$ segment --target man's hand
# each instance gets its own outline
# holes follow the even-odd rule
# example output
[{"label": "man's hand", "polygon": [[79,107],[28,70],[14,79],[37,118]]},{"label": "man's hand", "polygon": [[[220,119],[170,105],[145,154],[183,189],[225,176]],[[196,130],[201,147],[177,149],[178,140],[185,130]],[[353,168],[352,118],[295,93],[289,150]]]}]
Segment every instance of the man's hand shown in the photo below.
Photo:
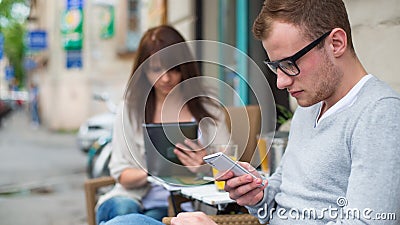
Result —
[{"label": "man's hand", "polygon": [[171,219],[171,225],[189,225],[187,224],[194,225],[217,225],[214,221],[210,219],[207,215],[202,212],[186,212],[184,213],[180,213],[175,217]]},{"label": "man's hand", "polygon": [[[245,206],[243,205],[251,206],[255,205],[263,199],[264,193],[264,189],[267,185],[267,181],[263,187],[261,182],[263,182],[262,178],[255,179],[250,175],[248,174],[237,177],[235,177],[232,171],[228,171],[222,175],[217,178],[218,181],[226,181],[225,186],[225,191],[229,192],[230,198],[236,201],[240,205]],[[258,173],[249,163],[243,162],[237,162],[242,166],[253,174],[257,177],[262,177]]]}]

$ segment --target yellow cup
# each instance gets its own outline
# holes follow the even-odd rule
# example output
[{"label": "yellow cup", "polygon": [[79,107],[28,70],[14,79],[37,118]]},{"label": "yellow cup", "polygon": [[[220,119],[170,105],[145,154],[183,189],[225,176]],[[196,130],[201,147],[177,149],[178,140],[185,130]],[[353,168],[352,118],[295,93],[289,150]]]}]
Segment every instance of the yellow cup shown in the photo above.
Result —
[{"label": "yellow cup", "polygon": [[[238,146],[233,144],[229,144],[231,145],[211,145],[210,148],[210,153],[222,152],[228,156],[235,161],[238,159]],[[224,191],[225,181],[217,181],[215,180],[214,182],[217,190],[220,191]],[[217,178],[218,170],[214,168],[212,168],[212,171],[214,178]]]},{"label": "yellow cup", "polygon": [[265,135],[258,135],[258,147],[261,164],[261,171],[265,173],[265,174],[269,174],[268,157],[267,151],[268,139]]},{"label": "yellow cup", "polygon": [[[215,180],[214,183],[216,187],[217,190],[220,191],[224,191],[225,181],[219,181]],[[217,169],[213,168],[212,167],[212,171],[214,178],[218,176],[217,175],[219,171]]]}]

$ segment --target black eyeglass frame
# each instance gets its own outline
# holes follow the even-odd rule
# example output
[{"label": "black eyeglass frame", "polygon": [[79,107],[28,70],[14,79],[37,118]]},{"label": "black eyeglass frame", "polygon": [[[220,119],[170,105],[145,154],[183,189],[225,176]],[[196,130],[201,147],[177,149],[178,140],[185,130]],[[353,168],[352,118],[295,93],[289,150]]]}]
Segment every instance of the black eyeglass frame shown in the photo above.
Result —
[{"label": "black eyeglass frame", "polygon": [[[286,75],[291,76],[297,76],[300,72],[300,70],[296,62],[299,59],[315,47],[329,35],[332,31],[333,30],[330,31],[325,33],[320,37],[303,48],[293,55],[280,60],[274,61],[265,60],[264,63],[265,64],[269,67],[271,71],[277,74],[277,70],[278,68],[286,74]],[[289,61],[289,62],[294,65],[298,72],[294,74],[289,74],[286,70],[282,68],[281,63],[285,61]]]}]

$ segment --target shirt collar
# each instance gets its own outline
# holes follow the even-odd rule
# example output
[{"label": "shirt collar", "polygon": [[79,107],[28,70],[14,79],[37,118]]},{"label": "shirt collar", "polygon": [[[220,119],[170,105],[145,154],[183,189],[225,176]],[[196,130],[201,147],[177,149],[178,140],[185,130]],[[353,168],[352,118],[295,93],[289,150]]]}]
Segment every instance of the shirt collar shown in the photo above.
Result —
[{"label": "shirt collar", "polygon": [[361,89],[369,79],[373,77],[373,75],[369,74],[365,76],[346,94],[346,95],[330,108],[319,118],[322,108],[323,104],[321,101],[319,112],[315,120],[315,123],[314,127],[317,127],[318,125],[321,121],[329,116],[342,111],[347,108],[353,105],[354,103],[357,99],[359,95],[359,93]]}]

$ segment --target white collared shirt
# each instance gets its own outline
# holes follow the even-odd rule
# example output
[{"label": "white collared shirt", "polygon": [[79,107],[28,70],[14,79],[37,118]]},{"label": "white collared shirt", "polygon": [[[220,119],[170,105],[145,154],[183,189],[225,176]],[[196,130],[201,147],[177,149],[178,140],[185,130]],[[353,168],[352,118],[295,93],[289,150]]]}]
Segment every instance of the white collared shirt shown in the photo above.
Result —
[{"label": "white collared shirt", "polygon": [[320,117],[321,111],[324,103],[320,104],[320,109],[318,114],[315,120],[315,125],[314,127],[318,126],[318,125],[321,121],[329,116],[339,112],[353,105],[356,100],[361,89],[368,80],[374,76],[370,74],[368,74],[361,79],[346,95],[330,108]]}]

